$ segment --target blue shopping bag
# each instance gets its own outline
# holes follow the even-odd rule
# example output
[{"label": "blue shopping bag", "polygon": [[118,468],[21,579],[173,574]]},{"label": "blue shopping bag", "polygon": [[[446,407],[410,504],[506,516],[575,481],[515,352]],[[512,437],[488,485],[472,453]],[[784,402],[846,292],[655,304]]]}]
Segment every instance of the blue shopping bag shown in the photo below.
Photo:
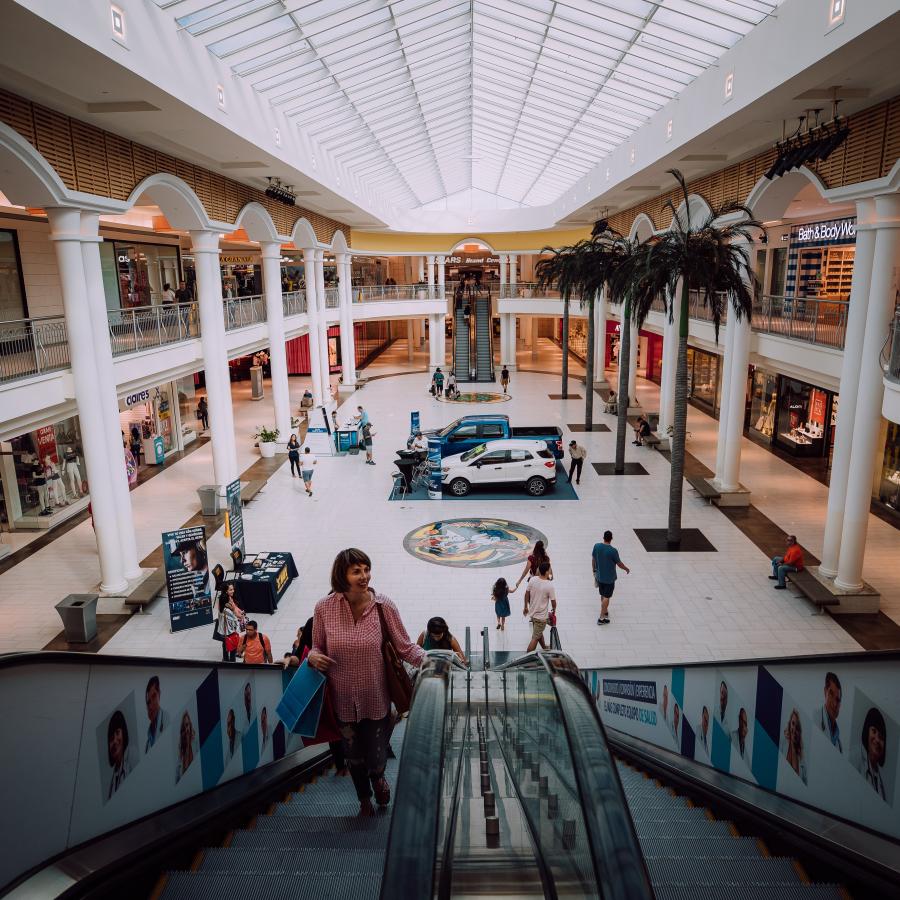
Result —
[{"label": "blue shopping bag", "polygon": [[305,659],[286,688],[283,696],[276,709],[278,715],[289,731],[304,737],[314,737],[317,733],[323,706],[326,680],[323,674],[310,667]]}]

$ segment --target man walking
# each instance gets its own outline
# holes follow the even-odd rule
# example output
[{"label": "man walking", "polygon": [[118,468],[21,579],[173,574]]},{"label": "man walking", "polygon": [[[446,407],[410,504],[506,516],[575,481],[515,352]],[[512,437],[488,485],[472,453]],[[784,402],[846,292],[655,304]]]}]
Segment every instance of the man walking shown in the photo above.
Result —
[{"label": "man walking", "polygon": [[787,573],[802,571],[804,559],[802,550],[798,544],[795,535],[787,535],[787,549],[783,557],[777,556],[771,560],[772,568],[772,574],[768,576],[770,580],[776,580],[775,589],[786,590],[785,577]]},{"label": "man walking", "polygon": [[531,579],[526,594],[526,600],[522,615],[528,615],[532,625],[532,636],[526,651],[530,653],[540,644],[542,649],[548,649],[543,636],[551,610],[555,614],[557,606],[557,600],[554,586],[550,579],[550,563],[546,560],[539,565],[537,577]]},{"label": "man walking", "polygon": [[508,389],[510,377],[510,373],[506,365],[504,363],[501,373],[501,386],[504,394],[508,394]]},{"label": "man walking", "polygon": [[569,451],[571,459],[568,475],[568,480],[571,485],[573,472],[574,472],[576,477],[576,484],[580,484],[580,477],[582,472],[582,468],[586,457],[586,449],[578,444],[575,440],[571,440],[569,446]]},{"label": "man walking", "polygon": [[439,366],[433,374],[432,384],[433,383],[435,390],[435,396],[440,398],[443,394],[444,380],[444,374]]},{"label": "man walking", "polygon": [[612,546],[613,536],[611,530],[606,530],[603,535],[603,543],[595,544],[592,551],[592,566],[595,583],[598,588],[601,599],[601,607],[600,616],[597,621],[598,625],[609,624],[608,610],[610,601],[614,591],[618,568],[630,575],[630,569],[620,559],[618,550]]}]

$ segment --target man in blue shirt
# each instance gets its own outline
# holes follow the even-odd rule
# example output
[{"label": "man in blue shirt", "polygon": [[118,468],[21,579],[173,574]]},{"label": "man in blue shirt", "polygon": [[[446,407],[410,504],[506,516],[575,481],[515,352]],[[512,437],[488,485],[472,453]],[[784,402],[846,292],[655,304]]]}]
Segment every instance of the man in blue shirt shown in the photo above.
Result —
[{"label": "man in blue shirt", "polygon": [[601,599],[601,612],[596,624],[600,625],[609,624],[608,609],[610,600],[614,591],[617,574],[616,569],[619,568],[629,574],[630,570],[620,559],[618,551],[611,543],[613,538],[612,531],[606,530],[603,535],[603,543],[595,544],[592,551],[592,564],[594,579],[599,591]]}]

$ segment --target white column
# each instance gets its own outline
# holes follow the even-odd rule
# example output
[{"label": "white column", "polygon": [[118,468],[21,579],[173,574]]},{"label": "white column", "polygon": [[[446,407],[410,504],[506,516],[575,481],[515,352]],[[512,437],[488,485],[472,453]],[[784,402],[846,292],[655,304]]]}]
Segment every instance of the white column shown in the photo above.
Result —
[{"label": "white column", "polygon": [[291,416],[284,328],[283,304],[281,282],[281,244],[277,242],[261,242],[264,298],[266,309],[270,356],[271,382],[275,422],[275,426],[280,432],[279,449],[284,449],[291,433]]},{"label": "white column", "polygon": [[[98,375],[94,359],[93,335],[89,316],[83,257],[81,247],[81,210],[69,208],[47,208],[47,212],[60,278],[60,286],[63,300],[75,397],[78,409],[100,567],[100,589],[107,592],[123,591],[126,587],[114,492],[109,476],[110,467],[104,435],[105,425],[102,409],[97,401],[98,389]],[[124,456],[116,462],[123,469]]]},{"label": "white column", "polygon": [[418,276],[417,281],[420,283],[425,281],[426,261],[426,257],[420,255],[417,259],[417,264],[418,268],[417,270]]},{"label": "white column", "polygon": [[434,254],[426,256],[427,262],[426,270],[428,290],[428,298],[433,300],[434,296],[435,274],[434,270],[435,258]]},{"label": "white column", "polygon": [[500,349],[501,365],[508,365],[510,361],[510,333],[510,316],[507,312],[499,314],[500,324]]},{"label": "white column", "polygon": [[328,349],[328,312],[326,304],[326,299],[324,275],[324,250],[316,250],[315,258],[316,266],[317,297],[319,312],[319,322],[318,337],[320,348],[320,357],[323,397],[326,402],[331,399],[331,379]]},{"label": "white column", "polygon": [[860,590],[863,586],[862,576],[877,440],[880,434],[884,388],[880,354],[894,310],[900,277],[900,195],[876,197],[876,232],[871,283],[862,352],[859,362],[860,372],[840,552],[835,587],[849,591]]},{"label": "white column", "polygon": [[341,281],[341,318],[340,322],[341,332],[342,377],[344,386],[348,388],[355,388],[357,377],[355,354],[355,340],[353,318],[352,293],[352,258],[350,254],[344,254],[343,264],[339,263],[338,269]]},{"label": "white column", "polygon": [[408,362],[412,363],[414,358],[414,319],[407,319],[407,334],[408,356]]},{"label": "white column", "polygon": [[731,308],[728,315],[730,320],[729,331],[733,331],[731,346],[731,362],[728,367],[729,374],[727,395],[723,382],[722,407],[728,406],[725,449],[720,490],[724,492],[738,491],[740,487],[740,465],[746,402],[746,391],[751,335],[751,324],[748,316],[744,316],[738,321]]},{"label": "white column", "polygon": [[429,315],[429,339],[430,367],[432,371],[438,366],[443,367],[445,364],[445,318],[443,314],[438,313]]},{"label": "white column", "polygon": [[211,231],[191,231],[192,253],[195,259],[200,327],[212,445],[213,467],[213,480],[221,490],[238,476],[228,358],[226,348],[221,276],[219,258],[219,234]]},{"label": "white column", "polygon": [[322,373],[320,359],[321,348],[319,340],[319,306],[317,296],[317,280],[315,258],[316,252],[314,248],[303,248],[306,291],[306,301],[308,325],[308,346],[312,385],[313,401],[316,406],[321,405],[323,401],[323,394]]},{"label": "white column", "polygon": [[107,454],[111,464],[109,476],[115,499],[117,527],[121,550],[124,575],[129,579],[139,578],[142,572],[138,559],[129,485],[125,467],[119,415],[118,400],[111,348],[99,247],[103,239],[98,236],[99,214],[81,212],[82,254],[85,276],[87,300],[92,332],[94,357],[98,378],[98,391],[97,402],[101,409],[104,422],[103,438],[106,442]]},{"label": "white column", "polygon": [[636,369],[638,353],[639,330],[632,319],[627,323],[623,323],[623,327],[629,327],[631,332],[630,337],[630,352],[629,369],[628,392],[628,407],[631,408],[637,406],[636,391],[636,380],[637,374]]},{"label": "white column", "polygon": [[509,270],[509,278],[510,292],[512,296],[515,296],[515,289],[517,282],[517,256],[514,254],[508,254]]},{"label": "white column", "polygon": [[860,376],[859,361],[862,357],[874,255],[876,231],[872,222],[875,215],[875,200],[870,198],[857,202],[857,228],[853,271],[839,392],[840,402],[835,431],[834,452],[831,470],[820,573],[832,579],[837,575],[852,444]]},{"label": "white column", "polygon": [[446,264],[446,257],[443,255],[439,255],[436,260],[437,266],[438,294],[438,298],[442,300],[446,298],[445,284]]},{"label": "white column", "polygon": [[661,374],[659,434],[665,438],[668,428],[674,424],[674,400],[678,345],[678,331],[681,308],[681,281],[676,287],[675,296],[668,299],[672,309],[672,322],[666,313],[664,325],[662,368]]},{"label": "white column", "polygon": [[607,309],[607,291],[604,289],[599,292],[595,301],[594,314],[594,329],[595,333],[594,356],[594,381],[605,381],[606,333]]},{"label": "white column", "polygon": [[499,254],[500,268],[499,267],[500,283],[500,299],[506,296],[505,288],[507,284],[507,266],[508,256],[505,254]]},{"label": "white column", "polygon": [[714,477],[713,482],[720,487],[724,481],[724,472],[728,430],[728,423],[731,407],[724,399],[730,395],[731,389],[731,378],[732,370],[731,365],[735,335],[733,316],[729,316],[725,329],[723,351],[720,361],[720,375],[722,387],[717,433],[716,460]]}]

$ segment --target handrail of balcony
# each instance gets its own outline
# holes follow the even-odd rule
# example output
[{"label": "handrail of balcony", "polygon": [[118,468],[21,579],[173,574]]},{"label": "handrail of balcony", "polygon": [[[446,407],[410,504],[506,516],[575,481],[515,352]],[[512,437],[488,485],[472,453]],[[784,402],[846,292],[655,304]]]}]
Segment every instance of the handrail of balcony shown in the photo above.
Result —
[{"label": "handrail of balcony", "polygon": [[162,346],[198,337],[200,333],[199,318],[195,303],[168,304],[106,310],[112,355],[117,356],[153,347]]},{"label": "handrail of balcony", "polygon": [[335,287],[327,287],[325,290],[325,308],[337,308],[340,304],[339,288]]},{"label": "handrail of balcony", "polygon": [[0,384],[67,368],[70,364],[65,320],[63,316],[46,316],[0,322]]},{"label": "handrail of balcony", "polygon": [[885,376],[889,381],[900,383],[900,308],[895,309],[894,317],[889,328],[889,332],[882,355],[882,359]]},{"label": "handrail of balcony", "polygon": [[533,282],[516,283],[498,285],[499,299],[561,299],[558,290],[551,286],[543,286]]},{"label": "handrail of balcony", "polygon": [[823,298],[764,295],[757,298],[753,309],[752,326],[754,330],[783,336],[800,341],[843,350],[846,337],[849,301]]},{"label": "handrail of balcony", "polygon": [[296,290],[298,291],[285,292],[282,294],[283,312],[285,316],[301,314],[306,312],[306,294],[305,290]]},{"label": "handrail of balcony", "polygon": [[[378,285],[356,286],[352,287],[352,303],[358,303],[389,301],[424,300],[440,299],[438,285],[416,284],[409,285]],[[452,293],[449,284],[445,286],[446,295],[451,297]]]},{"label": "handrail of balcony", "polygon": [[223,299],[223,309],[225,317],[225,330],[229,331],[266,321],[265,303],[262,294],[242,297]]}]

